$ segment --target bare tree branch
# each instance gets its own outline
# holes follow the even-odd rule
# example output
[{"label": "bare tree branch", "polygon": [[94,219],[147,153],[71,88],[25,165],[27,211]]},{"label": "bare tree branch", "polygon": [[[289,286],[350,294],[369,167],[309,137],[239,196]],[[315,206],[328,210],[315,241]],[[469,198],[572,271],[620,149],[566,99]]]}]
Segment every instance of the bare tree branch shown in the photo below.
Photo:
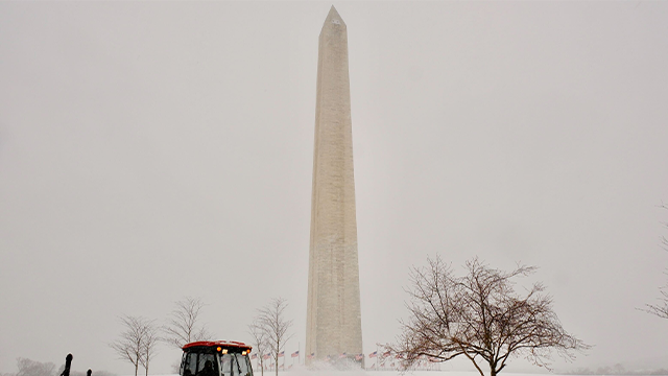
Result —
[{"label": "bare tree branch", "polygon": [[661,318],[668,319],[668,284],[666,286],[659,288],[662,297],[658,299],[660,303],[655,305],[647,304],[645,311],[654,315]]},{"label": "bare tree branch", "polygon": [[[662,297],[658,298],[659,302],[658,304],[646,304],[644,311],[657,316],[661,318],[668,319],[668,283],[659,289],[661,296]],[[663,248],[668,252],[668,239],[665,235],[661,239]],[[661,203],[663,204],[659,207],[668,210],[668,205]],[[668,228],[668,223],[664,223],[664,227]]]}]

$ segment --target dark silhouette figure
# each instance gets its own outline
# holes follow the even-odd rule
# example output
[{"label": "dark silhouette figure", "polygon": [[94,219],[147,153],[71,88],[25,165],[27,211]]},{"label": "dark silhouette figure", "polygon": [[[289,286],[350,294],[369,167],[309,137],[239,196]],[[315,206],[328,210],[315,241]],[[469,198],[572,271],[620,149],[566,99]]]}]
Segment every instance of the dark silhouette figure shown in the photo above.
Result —
[{"label": "dark silhouette figure", "polygon": [[212,361],[208,360],[205,363],[204,367],[201,371],[197,373],[197,376],[217,376],[215,370],[214,370]]},{"label": "dark silhouette figure", "polygon": [[73,358],[72,354],[68,354],[66,357],[66,362],[64,371],[62,372],[60,376],[69,376],[70,374],[71,363]]},{"label": "dark silhouette figure", "polygon": [[87,376],[92,376],[92,371],[90,368],[87,372]]}]

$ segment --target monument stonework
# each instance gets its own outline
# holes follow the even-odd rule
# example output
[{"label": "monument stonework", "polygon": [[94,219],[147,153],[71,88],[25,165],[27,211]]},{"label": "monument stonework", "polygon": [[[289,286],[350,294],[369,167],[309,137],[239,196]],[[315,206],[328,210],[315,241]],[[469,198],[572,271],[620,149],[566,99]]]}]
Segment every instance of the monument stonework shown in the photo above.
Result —
[{"label": "monument stonework", "polygon": [[319,45],[312,196],[311,234],[310,239],[306,353],[308,362],[327,358],[340,359],[344,353],[349,359],[363,353],[362,345],[356,215],[350,99],[350,90],[348,64],[347,28],[333,5],[320,32]]}]

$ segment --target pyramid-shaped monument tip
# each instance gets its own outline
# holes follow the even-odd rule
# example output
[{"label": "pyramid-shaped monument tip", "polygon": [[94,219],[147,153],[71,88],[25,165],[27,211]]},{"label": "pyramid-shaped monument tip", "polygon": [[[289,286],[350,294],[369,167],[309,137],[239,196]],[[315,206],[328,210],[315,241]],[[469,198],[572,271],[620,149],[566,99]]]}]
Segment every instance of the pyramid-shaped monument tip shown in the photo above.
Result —
[{"label": "pyramid-shaped monument tip", "polygon": [[345,22],[344,22],[334,6],[332,5],[326,19],[324,27],[334,24],[335,25],[341,25],[345,26]]},{"label": "pyramid-shaped monument tip", "polygon": [[330,14],[335,14],[335,15],[340,17],[334,5],[332,5],[330,9]]}]

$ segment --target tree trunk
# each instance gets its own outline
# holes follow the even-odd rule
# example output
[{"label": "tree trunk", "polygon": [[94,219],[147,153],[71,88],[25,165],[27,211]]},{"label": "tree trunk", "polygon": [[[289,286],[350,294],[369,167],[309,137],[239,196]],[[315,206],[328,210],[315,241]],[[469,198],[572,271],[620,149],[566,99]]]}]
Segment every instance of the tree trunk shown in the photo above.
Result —
[{"label": "tree trunk", "polygon": [[275,376],[278,376],[278,367],[279,369],[278,360],[279,356],[278,355],[278,351],[275,356]]}]

